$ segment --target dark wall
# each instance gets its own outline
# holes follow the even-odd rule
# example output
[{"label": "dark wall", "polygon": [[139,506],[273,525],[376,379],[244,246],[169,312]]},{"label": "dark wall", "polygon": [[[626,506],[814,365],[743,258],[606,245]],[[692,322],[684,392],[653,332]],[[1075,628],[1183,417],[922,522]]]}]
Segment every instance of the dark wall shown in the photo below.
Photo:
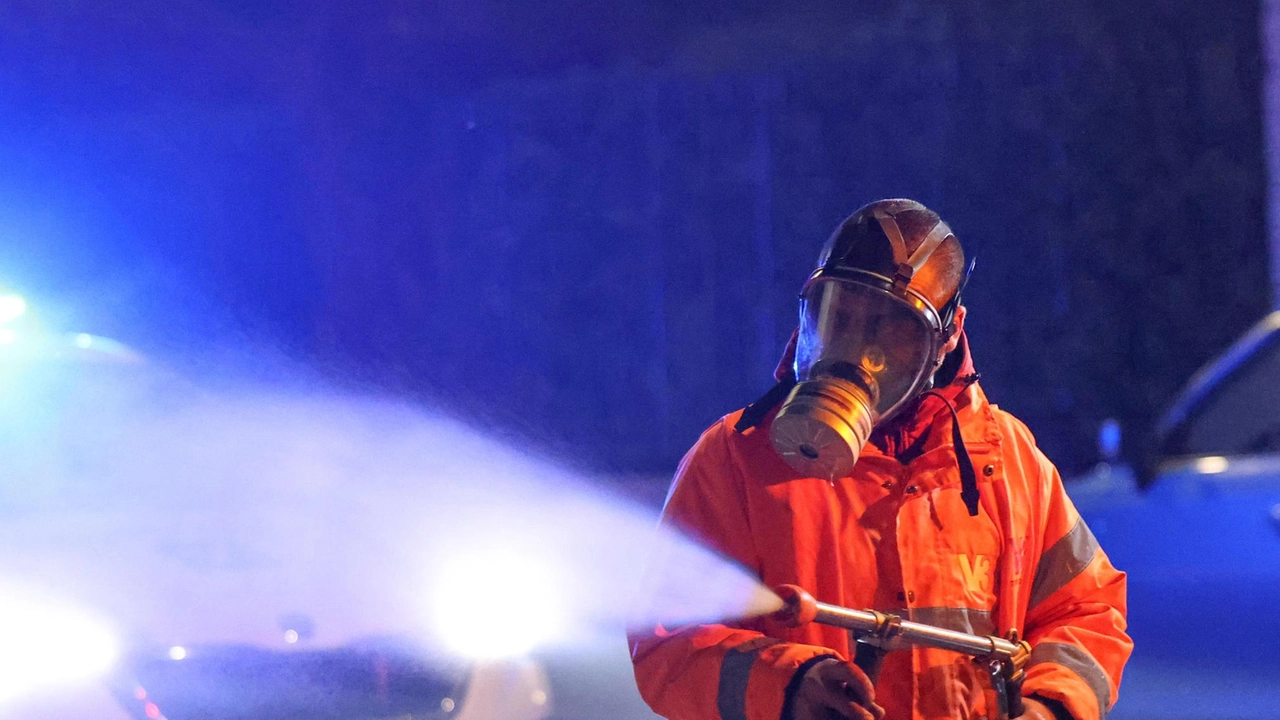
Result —
[{"label": "dark wall", "polygon": [[[883,196],[915,196],[947,217],[979,264],[969,294],[974,352],[991,398],[1026,419],[1052,457],[1073,471],[1091,463],[1097,422],[1115,416],[1139,434],[1191,373],[1268,309],[1257,5],[1253,2],[1033,3],[804,3],[783,9],[762,3],[605,5],[574,2],[429,4],[388,1],[360,5],[167,5],[129,23],[86,6],[31,4],[1,11],[3,83],[14,100],[0,131],[0,157],[18,168],[0,180],[31,214],[79,204],[92,231],[79,242],[4,249],[9,265],[36,268],[55,286],[78,287],[66,256],[95,259],[98,272],[125,279],[151,263],[150,296],[170,298],[192,287],[230,307],[234,322],[334,368],[433,397],[606,468],[667,472],[706,424],[762,393],[795,318],[795,295],[827,233],[858,205]],[[166,314],[122,299],[114,309],[142,323]]]}]

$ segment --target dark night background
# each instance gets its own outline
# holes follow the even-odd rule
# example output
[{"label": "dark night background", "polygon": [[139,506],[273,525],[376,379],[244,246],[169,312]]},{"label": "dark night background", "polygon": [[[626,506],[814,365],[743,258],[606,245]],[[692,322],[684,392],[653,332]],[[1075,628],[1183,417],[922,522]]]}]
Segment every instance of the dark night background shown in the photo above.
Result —
[{"label": "dark night background", "polygon": [[795,295],[828,232],[849,212],[876,197],[911,196],[941,212],[979,263],[968,297],[974,354],[991,399],[1023,418],[1066,473],[1092,465],[1097,425],[1112,416],[1124,424],[1130,449],[1190,375],[1269,310],[1258,3],[1252,2],[848,2],[544,3],[372,1],[361,3],[22,0],[0,4],[0,281],[44,303],[54,321],[167,354],[245,338],[278,346],[342,379],[414,394],[520,435],[593,468],[619,472],[667,473],[705,425],[762,393],[795,319]]}]

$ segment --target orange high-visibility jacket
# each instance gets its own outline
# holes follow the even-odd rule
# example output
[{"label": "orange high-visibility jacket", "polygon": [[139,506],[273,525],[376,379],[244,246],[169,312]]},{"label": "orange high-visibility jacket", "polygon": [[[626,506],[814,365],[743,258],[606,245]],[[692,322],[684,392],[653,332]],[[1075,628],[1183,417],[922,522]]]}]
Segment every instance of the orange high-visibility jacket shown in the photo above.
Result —
[{"label": "orange high-visibility jacket", "polygon": [[[740,410],[709,428],[682,461],[662,519],[755,572],[766,585],[797,584],[826,604],[891,611],[909,619],[972,633],[1006,635],[1014,627],[1033,647],[1023,693],[1059,701],[1076,720],[1102,719],[1116,699],[1121,672],[1133,646],[1125,631],[1125,575],[1113,567],[1065,493],[1058,473],[1021,422],[989,403],[975,381],[954,394],[964,442],[976,472],[980,493],[979,514],[971,517],[962,499],[950,411],[935,412],[926,424],[922,451],[905,465],[868,443],[850,475],[834,482],[799,476],[770,448],[771,412],[759,427],[736,433]],[[632,633],[634,669],[640,693],[656,712],[674,720],[779,720],[791,681],[821,657],[852,659],[852,639],[846,631],[814,624],[792,629],[768,619]],[[971,659],[949,651],[915,648],[887,654],[875,691],[890,720],[986,717],[988,677]]]}]

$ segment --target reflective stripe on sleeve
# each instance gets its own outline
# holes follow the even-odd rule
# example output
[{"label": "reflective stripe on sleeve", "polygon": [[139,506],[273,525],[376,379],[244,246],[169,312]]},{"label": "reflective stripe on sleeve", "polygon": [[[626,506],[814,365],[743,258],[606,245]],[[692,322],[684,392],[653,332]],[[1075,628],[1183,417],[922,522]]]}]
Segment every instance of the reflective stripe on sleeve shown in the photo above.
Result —
[{"label": "reflective stripe on sleeve", "polygon": [[746,695],[749,676],[761,646],[748,644],[749,649],[731,649],[724,656],[721,663],[717,699],[717,707],[721,720],[746,720]]},{"label": "reflective stripe on sleeve", "polygon": [[1110,707],[1110,686],[1106,675],[1102,668],[1088,652],[1079,646],[1064,643],[1044,642],[1034,647],[1028,662],[1028,668],[1043,663],[1053,663],[1069,669],[1081,678],[1096,696],[1101,720],[1105,720]]},{"label": "reflective stripe on sleeve", "polygon": [[1069,532],[1041,555],[1032,587],[1027,608],[1033,608],[1067,584],[1087,567],[1099,549],[1097,540],[1081,517]]}]

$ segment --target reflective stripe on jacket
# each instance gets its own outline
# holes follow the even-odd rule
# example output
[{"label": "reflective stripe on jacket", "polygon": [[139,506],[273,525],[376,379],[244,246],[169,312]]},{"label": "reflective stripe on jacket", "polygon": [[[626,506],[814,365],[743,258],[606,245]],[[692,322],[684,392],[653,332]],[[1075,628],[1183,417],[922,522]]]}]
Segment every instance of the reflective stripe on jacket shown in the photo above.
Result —
[{"label": "reflective stripe on jacket", "polygon": [[[731,414],[707,430],[681,463],[662,519],[752,570],[767,586],[796,583],[827,604],[892,611],[910,619],[974,633],[1006,635],[1013,627],[1034,646],[1023,692],[1060,701],[1076,720],[1101,719],[1115,701],[1121,672],[1133,645],[1125,632],[1125,576],[1112,566],[1063,490],[1061,479],[1022,423],[989,403],[975,382],[955,395],[963,439],[977,473],[981,496],[979,514],[971,517],[962,500],[949,412],[934,413],[921,452],[905,465],[868,444],[850,476],[836,481],[799,477],[771,448],[768,436],[772,414],[759,426],[740,434],[733,430],[741,411]],[[791,629],[765,618],[735,624],[694,626],[632,635],[632,654],[640,693],[656,712],[674,720],[779,720],[792,676],[807,662],[821,656],[853,657],[849,633],[817,624]],[[919,648],[888,653],[877,686],[877,701],[886,708],[888,720],[986,717],[988,681],[977,664],[953,652]]]}]

